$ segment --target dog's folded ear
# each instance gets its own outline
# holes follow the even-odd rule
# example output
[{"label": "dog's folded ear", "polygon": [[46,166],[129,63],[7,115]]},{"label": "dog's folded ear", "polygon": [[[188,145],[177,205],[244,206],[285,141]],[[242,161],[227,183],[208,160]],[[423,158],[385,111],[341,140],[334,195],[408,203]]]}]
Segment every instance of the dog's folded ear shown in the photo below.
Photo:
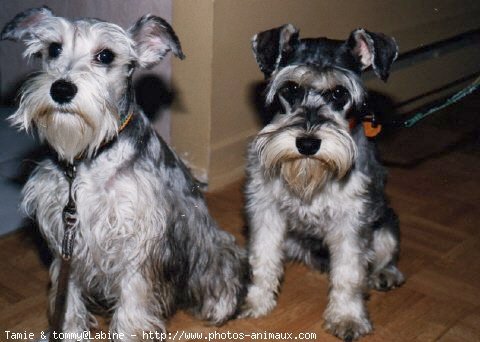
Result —
[{"label": "dog's folded ear", "polygon": [[45,19],[54,16],[51,10],[48,7],[44,6],[42,7],[29,9],[17,14],[11,21],[6,24],[1,33],[0,38],[2,40],[13,40],[15,41],[23,39],[29,39],[32,35],[39,24]]},{"label": "dog's folded ear", "polygon": [[299,41],[298,39],[299,31],[291,24],[287,24],[282,26],[258,33],[252,39],[252,47],[257,62],[261,71],[265,74],[265,78],[268,78],[282,63],[289,55],[293,53]]},{"label": "dog's folded ear", "polygon": [[362,29],[355,29],[350,35],[346,42],[349,50],[359,61],[362,71],[371,65],[376,75],[384,81],[388,79],[391,65],[398,55],[398,46],[394,39],[381,33],[375,33]]},{"label": "dog's folded ear", "polygon": [[129,35],[135,42],[135,47],[138,57],[137,61],[140,67],[147,68],[152,67],[163,59],[170,51],[177,57],[181,59],[185,58],[181,48],[180,42],[173,29],[170,24],[160,17],[148,14],[140,18],[128,31]]}]

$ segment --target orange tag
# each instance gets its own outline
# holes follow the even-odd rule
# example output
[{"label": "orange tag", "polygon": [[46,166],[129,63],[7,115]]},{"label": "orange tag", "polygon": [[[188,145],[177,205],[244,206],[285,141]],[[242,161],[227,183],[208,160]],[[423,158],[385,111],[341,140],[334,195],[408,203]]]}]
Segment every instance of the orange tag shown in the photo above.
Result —
[{"label": "orange tag", "polygon": [[363,129],[364,127],[365,136],[371,138],[377,136],[380,132],[382,127],[381,125],[377,123],[374,128],[372,122],[368,121],[363,121]]}]

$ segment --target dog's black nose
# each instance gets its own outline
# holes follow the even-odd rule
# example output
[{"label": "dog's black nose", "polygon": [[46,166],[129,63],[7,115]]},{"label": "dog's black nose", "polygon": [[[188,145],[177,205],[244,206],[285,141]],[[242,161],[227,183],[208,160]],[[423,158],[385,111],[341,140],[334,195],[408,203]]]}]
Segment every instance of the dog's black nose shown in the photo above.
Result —
[{"label": "dog's black nose", "polygon": [[314,155],[319,149],[321,144],[321,140],[316,138],[308,137],[300,137],[296,138],[296,145],[298,152],[302,154],[303,155]]},{"label": "dog's black nose", "polygon": [[73,99],[77,92],[77,88],[74,84],[63,79],[61,79],[54,82],[51,87],[50,92],[52,99],[56,102],[60,104],[64,104],[69,102]]}]

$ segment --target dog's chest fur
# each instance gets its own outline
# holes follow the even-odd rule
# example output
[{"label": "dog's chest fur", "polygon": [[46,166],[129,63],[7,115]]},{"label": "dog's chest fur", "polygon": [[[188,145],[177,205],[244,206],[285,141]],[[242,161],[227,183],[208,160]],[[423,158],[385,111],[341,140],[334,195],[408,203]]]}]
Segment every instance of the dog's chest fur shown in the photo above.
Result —
[{"label": "dog's chest fur", "polygon": [[[173,207],[172,192],[186,190],[188,181],[176,162],[167,161],[166,152],[162,147],[162,143],[154,133],[145,131],[143,136],[133,140],[128,137],[121,136],[114,144],[103,151],[94,160],[79,163],[73,185],[75,195],[78,224],[73,255],[73,263],[77,279],[89,289],[99,288],[112,290],[116,278],[133,267],[142,266],[154,244],[165,232],[161,231],[168,213],[174,211]],[[48,159],[40,164],[24,188],[24,205],[28,212],[35,215],[39,222],[40,228],[51,248],[59,253],[63,235],[62,211],[68,200],[69,185],[60,164]],[[195,196],[191,195],[176,208],[179,217],[185,212],[189,201],[195,202]],[[171,168],[159,168],[159,163],[172,163]],[[141,140],[143,145],[141,151],[134,145]]]},{"label": "dog's chest fur", "polygon": [[347,178],[341,181],[329,182],[312,198],[311,202],[307,202],[297,196],[293,196],[281,179],[275,180],[275,184],[272,188],[275,198],[281,211],[287,220],[289,229],[305,233],[306,231],[317,236],[323,236],[334,229],[338,229],[338,223],[342,222],[343,218],[352,216],[352,213],[363,213],[366,208],[364,199],[366,186],[366,177],[360,171],[353,171]]}]

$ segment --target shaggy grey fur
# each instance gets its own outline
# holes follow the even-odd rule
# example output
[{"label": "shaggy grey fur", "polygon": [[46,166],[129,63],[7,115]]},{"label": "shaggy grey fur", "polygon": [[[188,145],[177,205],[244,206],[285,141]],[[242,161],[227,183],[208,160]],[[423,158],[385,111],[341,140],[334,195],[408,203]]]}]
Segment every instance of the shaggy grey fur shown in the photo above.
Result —
[{"label": "shaggy grey fur", "polygon": [[[91,304],[107,308],[112,314],[110,332],[124,334],[122,341],[144,341],[143,332],[164,332],[166,319],[178,308],[185,308],[201,318],[219,325],[234,316],[244,295],[248,264],[245,251],[236,245],[233,236],[219,229],[210,215],[197,183],[182,162],[157,134],[135,102],[131,81],[134,67],[149,67],[157,63],[171,50],[177,57],[184,58],[179,41],[170,25],[157,16],[145,15],[128,32],[114,24],[92,19],[69,20],[54,16],[47,7],[20,12],[2,31],[2,39],[23,40],[27,46],[26,56],[41,55],[43,68],[23,89],[19,109],[9,120],[23,129],[35,128],[41,139],[46,141],[58,155],[40,163],[23,189],[23,206],[26,212],[37,220],[54,256],[51,272],[50,312],[53,308],[61,256],[63,232],[62,211],[68,199],[69,186],[62,165],[64,161],[76,164],[77,174],[73,182],[73,191],[76,204],[76,235],[63,331],[70,334],[80,334],[97,324],[90,310]],[[130,120],[122,132],[120,125]]]},{"label": "shaggy grey fur", "polygon": [[385,78],[398,49],[392,38],[362,30],[355,30],[346,42],[322,38],[300,40],[297,31],[291,24],[256,34],[252,41],[257,62],[269,81],[266,96],[267,103],[278,101],[283,107],[272,121],[261,130],[250,145],[248,153],[247,182],[245,191],[247,216],[249,220],[249,257],[253,276],[242,315],[256,317],[266,314],[275,307],[285,260],[301,261],[320,271],[328,271],[330,282],[329,302],[324,314],[326,330],[344,340],[353,340],[371,332],[372,327],[363,301],[367,286],[384,291],[400,285],[405,280],[396,266],[399,250],[399,230],[397,217],[388,204],[384,191],[386,172],[377,159],[374,143],[366,138],[361,124],[350,129],[348,118],[356,116],[365,98],[365,91],[359,76],[359,72],[372,64],[380,78]]}]

